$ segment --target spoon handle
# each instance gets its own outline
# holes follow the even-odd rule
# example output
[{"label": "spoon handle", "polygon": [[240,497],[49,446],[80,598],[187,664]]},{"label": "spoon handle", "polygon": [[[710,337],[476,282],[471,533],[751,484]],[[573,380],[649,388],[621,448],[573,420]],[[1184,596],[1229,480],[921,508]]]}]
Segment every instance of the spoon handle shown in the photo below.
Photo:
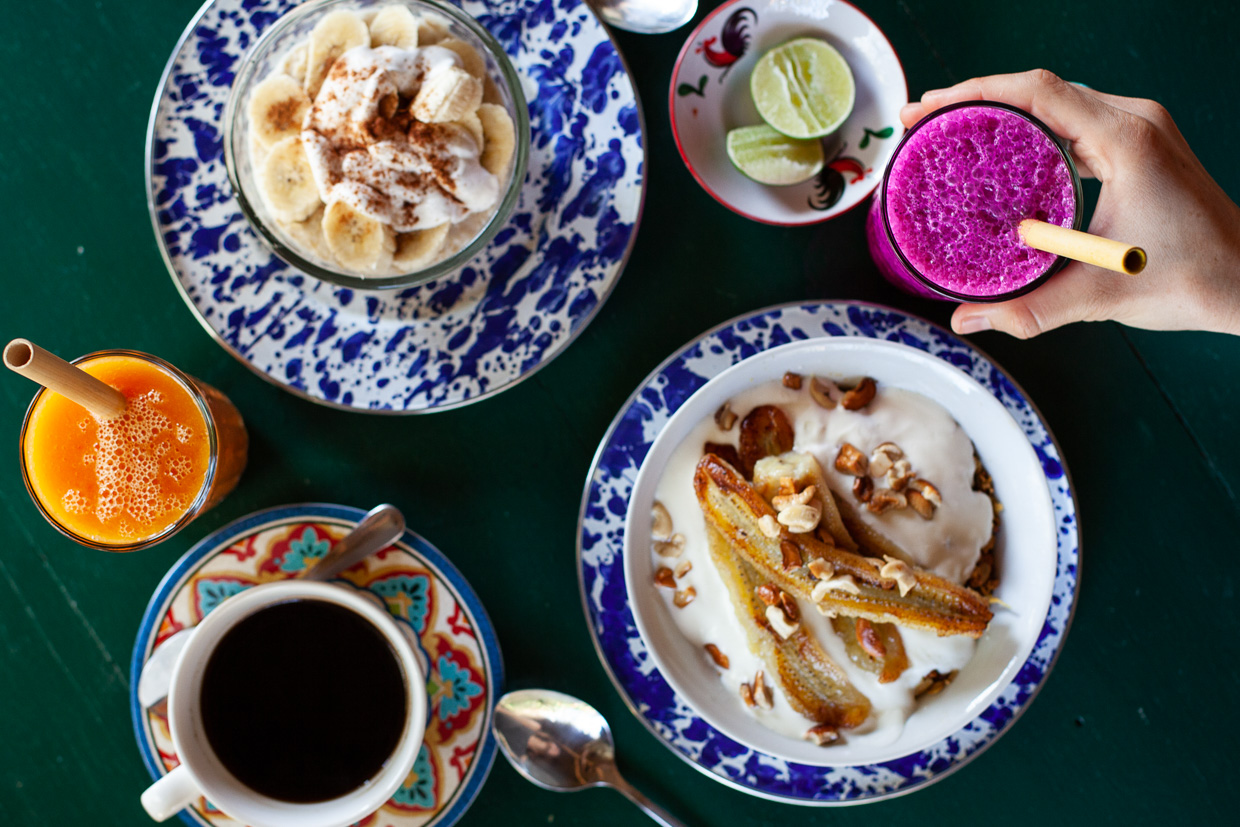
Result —
[{"label": "spoon handle", "polygon": [[686,827],[682,822],[652,801],[622,778],[618,776],[608,784],[620,792],[640,808],[653,820],[664,827]]},{"label": "spoon handle", "polygon": [[405,521],[400,511],[392,505],[384,504],[371,509],[352,531],[333,545],[329,552],[310,569],[301,575],[301,580],[326,581],[395,541],[405,532]]}]

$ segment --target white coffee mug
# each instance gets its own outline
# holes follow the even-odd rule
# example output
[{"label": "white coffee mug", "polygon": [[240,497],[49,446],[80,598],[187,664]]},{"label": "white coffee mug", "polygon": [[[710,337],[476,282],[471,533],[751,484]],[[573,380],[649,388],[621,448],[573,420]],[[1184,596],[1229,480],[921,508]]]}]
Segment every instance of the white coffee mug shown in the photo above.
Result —
[{"label": "white coffee mug", "polygon": [[[163,822],[201,795],[230,817],[251,827],[345,827],[379,809],[399,788],[411,770],[422,743],[427,709],[425,682],[413,647],[394,618],[361,592],[327,583],[292,580],[253,587],[228,598],[203,619],[178,657],[172,672],[168,695],[168,718],[173,744],[181,764],[148,788],[141,796],[142,805],[153,819]],[[395,652],[403,674],[406,691],[406,721],[395,750],[379,773],[351,793],[321,802],[301,803],[273,799],[245,786],[225,768],[208,743],[202,720],[200,694],[207,663],[220,640],[239,622],[260,610],[279,603],[307,599],[326,601],[355,612],[373,625]],[[359,682],[358,704],[367,703],[363,682]],[[324,710],[324,715],[348,715],[348,710]]]}]

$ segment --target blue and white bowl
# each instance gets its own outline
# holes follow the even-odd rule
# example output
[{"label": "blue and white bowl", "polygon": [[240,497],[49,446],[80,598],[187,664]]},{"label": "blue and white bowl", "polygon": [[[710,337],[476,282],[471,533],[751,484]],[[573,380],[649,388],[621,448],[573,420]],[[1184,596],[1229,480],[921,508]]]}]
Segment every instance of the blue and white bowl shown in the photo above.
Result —
[{"label": "blue and white bowl", "polygon": [[[762,752],[807,765],[844,766],[888,761],[919,751],[958,730],[985,709],[1010,682],[1033,648],[1051,600],[1056,554],[1054,514],[1046,486],[1029,486],[1043,475],[1037,456],[1015,420],[985,388],[952,366],[906,344],[862,338],[822,338],[790,343],[755,355],[720,373],[695,392],[672,416],[653,443],[638,474],[629,503],[625,529],[625,577],[635,620],[655,664],[677,693],[706,720],[733,739]],[[942,405],[965,430],[994,480],[996,493],[1004,508],[996,542],[996,560],[1001,582],[995,596],[1003,601],[968,664],[944,691],[921,702],[908,719],[899,738],[885,744],[847,738],[827,748],[774,732],[742,708],[739,699],[722,691],[718,671],[678,629],[670,611],[655,587],[650,514],[667,461],[692,430],[736,395],[767,382],[778,382],[785,372],[832,377],[872,376],[882,388],[898,387],[919,393]]]},{"label": "blue and white bowl", "polygon": [[[890,308],[856,302],[823,301],[783,305],[750,312],[707,331],[671,355],[645,378],[622,406],[602,440],[587,476],[578,526],[579,580],[587,621],[601,662],[632,713],[677,756],[712,779],[746,793],[779,802],[815,806],[847,805],[872,802],[919,791],[969,764],[1012,727],[1044,684],[1066,639],[1079,591],[1080,539],[1073,488],[1056,442],[1033,403],[1006,372],[968,342],[927,321]],[[629,590],[625,570],[631,564],[625,525],[640,469],[673,416],[695,392],[727,368],[791,342],[828,339],[902,343],[947,368],[951,383],[977,384],[1007,412],[1038,462],[1014,495],[1008,480],[999,494],[1009,500],[1048,495],[1053,509],[1054,548],[1046,565],[1053,567],[1050,601],[1040,618],[1032,601],[1020,610],[1019,622],[1038,625],[1034,644],[1013,672],[1006,661],[1000,674],[1012,676],[987,705],[967,703],[976,716],[927,747],[890,760],[832,766],[796,761],[746,744],[716,726],[664,675],[662,644],[638,630],[634,604],[643,596]],[[977,443],[969,416],[956,414]],[[1012,537],[1005,536],[1005,556],[1012,557]],[[1000,463],[987,449],[986,463]],[[927,392],[940,401],[942,390]]]}]

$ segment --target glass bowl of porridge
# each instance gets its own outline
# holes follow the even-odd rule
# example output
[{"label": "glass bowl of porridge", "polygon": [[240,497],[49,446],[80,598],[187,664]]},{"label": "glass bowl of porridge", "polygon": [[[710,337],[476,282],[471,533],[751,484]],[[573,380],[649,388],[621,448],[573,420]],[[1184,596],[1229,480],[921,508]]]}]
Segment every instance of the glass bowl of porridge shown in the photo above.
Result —
[{"label": "glass bowl of porridge", "polygon": [[455,271],[476,255],[501,227],[516,202],[525,173],[529,141],[528,114],[519,79],[500,45],[477,21],[454,6],[432,0],[316,0],[294,8],[271,25],[239,65],[224,117],[225,164],[237,199],[250,224],[280,258],[306,274],[353,289],[405,288]]}]

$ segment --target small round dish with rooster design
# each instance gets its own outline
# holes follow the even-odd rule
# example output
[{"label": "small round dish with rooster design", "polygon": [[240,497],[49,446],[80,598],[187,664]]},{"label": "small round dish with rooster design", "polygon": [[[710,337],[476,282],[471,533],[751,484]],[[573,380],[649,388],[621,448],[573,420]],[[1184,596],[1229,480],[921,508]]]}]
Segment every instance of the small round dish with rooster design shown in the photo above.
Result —
[{"label": "small round dish with rooster design", "polygon": [[[903,131],[898,113],[909,97],[903,67],[885,35],[861,10],[842,0],[732,0],[720,6],[697,26],[682,48],[674,68],[669,93],[670,118],[677,147],[691,174],[713,198],[734,212],[763,223],[790,226],[812,224],[831,219],[862,203],[875,189]],[[774,47],[798,37],[817,37],[836,48],[848,63],[857,84],[854,111],[838,130],[823,139],[826,163],[820,173],[805,183],[781,187],[762,185],[746,177],[729,162],[725,141],[729,129],[762,123],[749,92],[749,74],[762,54]]]}]

